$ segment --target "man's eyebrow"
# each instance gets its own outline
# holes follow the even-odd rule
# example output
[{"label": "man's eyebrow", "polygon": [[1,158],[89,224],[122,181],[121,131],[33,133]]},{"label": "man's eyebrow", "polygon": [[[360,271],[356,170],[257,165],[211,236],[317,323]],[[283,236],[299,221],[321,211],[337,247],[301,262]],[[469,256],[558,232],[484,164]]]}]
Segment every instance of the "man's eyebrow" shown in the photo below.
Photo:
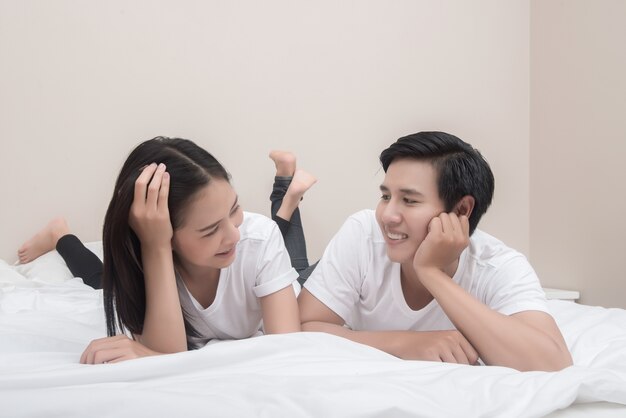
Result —
[{"label": "man's eyebrow", "polygon": [[414,189],[406,188],[402,188],[404,189],[400,189],[400,193],[401,192],[405,194],[416,195],[422,196],[424,195],[420,192]]},{"label": "man's eyebrow", "polygon": [[[399,191],[404,194],[414,195],[423,196],[423,193],[420,192],[414,189],[408,188],[403,188],[399,190]],[[380,185],[380,190],[383,192],[390,192],[389,188],[384,185]]]},{"label": "man's eyebrow", "polygon": [[[212,224],[198,230],[196,231],[199,232],[205,232],[217,226],[221,221],[221,219],[216,222]],[[231,214],[238,204],[238,195],[237,195],[233,204],[230,209]]]}]

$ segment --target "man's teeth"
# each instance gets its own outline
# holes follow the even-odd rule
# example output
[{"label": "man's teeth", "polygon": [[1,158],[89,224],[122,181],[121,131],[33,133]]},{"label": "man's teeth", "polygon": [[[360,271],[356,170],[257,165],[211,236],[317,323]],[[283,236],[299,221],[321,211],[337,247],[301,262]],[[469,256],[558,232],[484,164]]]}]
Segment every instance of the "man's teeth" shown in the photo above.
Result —
[{"label": "man's teeth", "polygon": [[387,234],[388,238],[393,240],[397,240],[404,239],[408,237],[406,234],[398,233],[393,233],[388,231]]}]

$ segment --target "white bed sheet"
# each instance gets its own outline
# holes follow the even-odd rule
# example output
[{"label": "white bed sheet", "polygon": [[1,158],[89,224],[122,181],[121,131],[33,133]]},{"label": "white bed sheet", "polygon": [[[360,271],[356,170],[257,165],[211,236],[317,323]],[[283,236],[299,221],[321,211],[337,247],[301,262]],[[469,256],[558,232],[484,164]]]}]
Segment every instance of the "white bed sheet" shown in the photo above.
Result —
[{"label": "white bed sheet", "polygon": [[100,292],[84,285],[80,279],[71,277],[58,255],[51,253],[26,266],[11,266],[0,259],[0,417],[19,417],[227,416],[398,417],[406,416],[461,417],[493,417],[582,416],[593,411],[608,416],[626,415],[626,310],[585,306],[563,301],[550,301],[550,306],[573,354],[575,365],[560,372],[520,372],[504,367],[467,366],[417,361],[403,361],[378,350],[326,334],[310,333],[264,336],[238,341],[217,342],[195,351],[140,359],[117,364],[81,365],[77,359],[90,340],[106,335]]}]

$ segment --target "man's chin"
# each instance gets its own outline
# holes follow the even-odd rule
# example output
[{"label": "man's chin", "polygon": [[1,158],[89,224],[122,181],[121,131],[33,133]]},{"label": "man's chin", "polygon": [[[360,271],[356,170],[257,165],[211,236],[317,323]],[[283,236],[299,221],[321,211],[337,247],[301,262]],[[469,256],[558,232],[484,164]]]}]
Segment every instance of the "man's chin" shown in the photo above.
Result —
[{"label": "man's chin", "polygon": [[395,263],[403,263],[409,259],[409,256],[408,256],[397,251],[391,251],[387,250],[387,255],[390,260]]}]

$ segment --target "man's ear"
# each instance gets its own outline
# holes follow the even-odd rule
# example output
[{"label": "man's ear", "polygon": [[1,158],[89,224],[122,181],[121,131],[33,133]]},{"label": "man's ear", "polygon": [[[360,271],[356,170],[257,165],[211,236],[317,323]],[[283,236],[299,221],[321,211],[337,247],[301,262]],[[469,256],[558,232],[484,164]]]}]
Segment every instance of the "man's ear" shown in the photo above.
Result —
[{"label": "man's ear", "polygon": [[475,200],[473,196],[469,195],[465,195],[458,201],[453,210],[453,212],[459,216],[465,215],[469,218],[473,210],[475,204]]}]

